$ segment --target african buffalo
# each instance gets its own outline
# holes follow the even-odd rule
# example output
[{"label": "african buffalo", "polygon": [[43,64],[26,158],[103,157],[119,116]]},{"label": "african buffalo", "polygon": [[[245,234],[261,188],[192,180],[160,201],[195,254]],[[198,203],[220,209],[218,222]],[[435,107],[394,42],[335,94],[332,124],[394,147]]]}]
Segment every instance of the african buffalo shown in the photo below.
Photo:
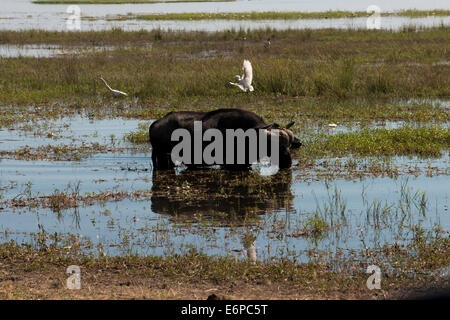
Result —
[{"label": "african buffalo", "polygon": [[[226,137],[226,129],[241,129],[245,131],[249,129],[257,129],[265,130],[263,134],[269,140],[274,134],[274,128],[279,130],[278,138],[279,144],[279,168],[289,168],[292,163],[291,157],[289,152],[290,148],[299,148],[302,144],[289,129],[294,123],[293,121],[284,128],[276,124],[267,125],[262,118],[254,113],[246,110],[238,109],[220,109],[210,112],[192,112],[188,111],[176,112],[172,112],[151,124],[149,130],[150,142],[152,145],[152,159],[154,168],[159,169],[171,168],[175,165],[171,159],[171,153],[173,149],[179,142],[177,141],[172,141],[172,133],[178,129],[185,129],[194,137],[194,121],[201,121],[201,128],[204,132],[209,129],[217,129]],[[233,162],[233,164],[222,162],[226,167],[234,167],[241,168],[250,166],[249,156],[246,154],[244,163]],[[223,154],[226,158],[226,139],[223,143]],[[248,154],[249,141],[245,140],[245,149]],[[201,148],[204,150],[207,144],[203,140]],[[193,145],[191,154],[193,160],[195,151]],[[268,153],[272,153],[268,144]],[[236,159],[237,153],[235,148],[234,155]],[[191,160],[190,165],[195,163]]]}]

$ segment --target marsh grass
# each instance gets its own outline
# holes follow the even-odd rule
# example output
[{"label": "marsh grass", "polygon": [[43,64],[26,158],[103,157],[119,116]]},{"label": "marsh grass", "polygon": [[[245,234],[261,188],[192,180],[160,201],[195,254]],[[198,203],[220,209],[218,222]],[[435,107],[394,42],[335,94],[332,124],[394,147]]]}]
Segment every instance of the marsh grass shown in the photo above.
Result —
[{"label": "marsh grass", "polygon": [[121,152],[126,148],[118,147],[110,147],[107,145],[103,145],[97,142],[87,144],[83,142],[81,145],[69,144],[58,144],[60,145],[53,144],[41,145],[37,147],[31,147],[27,145],[14,150],[0,150],[0,157],[27,160],[44,160],[42,159],[61,161],[80,161],[83,159],[98,153],[113,152]]},{"label": "marsh grass", "polygon": [[63,210],[69,208],[76,207],[79,196],[80,182],[77,182],[74,186],[68,185],[66,190],[62,191],[56,189],[52,194],[48,196],[48,205],[52,211],[59,213]]},{"label": "marsh grass", "polygon": [[437,157],[441,156],[442,151],[450,149],[450,128],[434,127],[426,127],[414,128],[407,126],[397,129],[365,129],[356,132],[340,133],[333,135],[328,135],[320,134],[309,140],[307,148],[302,149],[304,156],[321,157],[347,156],[351,155],[356,156],[373,156],[416,155],[422,157]]},{"label": "marsh grass", "polygon": [[[423,103],[410,105],[394,102],[414,98],[438,98],[444,100],[450,96],[449,64],[434,64],[448,60],[448,27],[443,26],[412,33],[359,30],[291,30],[279,31],[268,29],[250,31],[232,30],[213,33],[199,32],[166,32],[162,30],[130,32],[115,29],[110,31],[88,32],[0,31],[0,44],[49,43],[88,46],[116,45],[114,50],[89,54],[49,58],[0,58],[0,126],[9,128],[16,123],[43,117],[53,118],[66,113],[86,111],[96,117],[108,115],[148,119],[158,118],[170,111],[185,110],[211,110],[217,108],[239,107],[254,111],[269,121],[284,121],[310,119],[324,121],[367,121],[380,120],[449,121],[449,114],[445,109]],[[254,67],[254,93],[244,94],[227,84],[241,69],[243,58],[251,60]],[[114,99],[99,80],[101,74],[113,87],[130,93],[127,99]],[[268,51],[262,43],[269,35],[274,43]],[[42,109],[20,107],[36,105]],[[135,142],[146,138],[135,136]]]},{"label": "marsh grass", "polygon": [[[287,20],[310,19],[322,19],[367,17],[372,14],[364,11],[334,11],[312,12],[289,12],[267,11],[265,12],[239,12],[217,13],[178,13],[156,14],[145,14],[133,16],[120,16],[116,18],[111,18],[114,20],[133,19],[144,20]],[[429,16],[450,16],[450,10],[401,10],[403,11],[391,12],[382,12],[380,16],[424,17]]]},{"label": "marsh grass", "polygon": [[[288,105],[279,111],[292,114],[292,107],[304,114],[321,114],[342,118],[342,112],[346,113],[345,117],[356,117],[363,112],[370,116],[377,113],[387,119],[389,110],[360,108],[354,105],[351,113],[345,100],[358,99],[365,105],[365,100],[394,99],[410,97],[448,97],[449,84],[446,75],[447,67],[428,65],[409,67],[394,65],[390,68],[370,68],[343,61],[330,61],[312,65],[299,60],[295,61],[281,58],[254,59],[255,83],[256,92],[251,95],[245,95],[226,85],[233,75],[240,72],[241,59],[230,59],[212,58],[205,61],[191,60],[174,60],[169,57],[157,57],[150,59],[138,55],[117,53],[113,59],[100,56],[76,59],[42,59],[38,60],[19,58],[15,60],[0,60],[0,65],[5,79],[15,80],[0,82],[2,102],[12,104],[44,104],[54,101],[92,106],[99,102],[113,101],[108,92],[98,81],[96,74],[103,74],[114,87],[127,92],[142,105],[163,106],[170,109],[175,108],[195,106],[204,108],[242,106],[263,109],[264,104],[275,109]],[[410,108],[404,108],[403,112],[413,118],[420,115],[410,113]],[[330,106],[316,107],[319,101],[329,101]],[[304,106],[300,104],[307,98],[313,103]],[[426,114],[437,110],[423,108],[422,111]],[[148,108],[144,110],[150,114],[158,110]],[[332,107],[337,101],[339,106]]]},{"label": "marsh grass", "polygon": [[62,212],[67,209],[72,208],[77,208],[81,206],[88,206],[96,204],[103,204],[109,201],[119,201],[124,199],[149,200],[152,193],[151,190],[119,191],[115,191],[87,192],[83,194],[80,193],[80,182],[73,185],[68,184],[66,188],[62,190],[56,189],[50,194],[46,195],[42,195],[38,193],[26,192],[23,191],[11,199],[6,199],[0,202],[0,206],[36,208],[39,207],[44,209],[47,208],[58,214],[58,218],[62,218]]},{"label": "marsh grass", "polygon": [[[270,50],[265,50],[263,43],[258,43],[258,47],[263,47],[262,52],[273,54],[274,48],[278,47],[275,43],[280,43],[284,47],[301,42],[305,45],[310,45],[310,42],[322,41],[329,42],[336,41],[335,46],[342,42],[338,49],[363,48],[369,46],[373,50],[386,51],[384,46],[392,44],[392,40],[403,46],[403,42],[413,41],[421,43],[435,39],[449,40],[447,36],[449,27],[445,25],[434,27],[416,27],[413,32],[398,32],[387,30],[347,29],[304,29],[298,30],[294,29],[280,30],[267,27],[253,30],[247,30],[242,28],[211,32],[201,31],[164,30],[160,29],[132,31],[126,31],[120,28],[114,28],[110,30],[90,31],[67,31],[25,30],[18,31],[12,30],[0,30],[0,44],[63,44],[68,46],[79,45],[93,46],[112,45],[132,46],[147,44],[153,41],[160,45],[165,44],[175,47],[181,46],[182,51],[186,45],[193,45],[192,48],[203,48],[206,44],[215,46],[226,43],[225,47],[230,45],[229,41],[240,41],[238,45],[245,43],[252,45],[254,41],[265,41],[269,35],[273,40]],[[406,45],[401,51],[406,53],[415,52]],[[311,56],[316,56],[307,50],[301,50]],[[381,47],[373,46],[377,42]],[[433,45],[445,45],[440,42]],[[361,41],[368,41],[368,43],[361,43]],[[334,50],[329,46],[325,46],[329,49]],[[350,48],[347,44],[353,44]]]},{"label": "marsh grass", "polygon": [[[75,236],[46,233],[44,229],[36,235],[36,242],[32,245],[19,245],[13,241],[0,244],[0,257],[9,274],[18,275],[19,280],[22,274],[39,276],[38,286],[27,277],[27,282],[23,284],[19,281],[14,282],[14,294],[16,298],[32,297],[39,293],[39,298],[62,296],[67,289],[60,290],[46,286],[47,282],[56,278],[65,281],[67,277],[66,269],[59,266],[77,265],[81,267],[86,281],[92,285],[89,289],[83,289],[76,294],[88,297],[105,296],[105,292],[97,292],[95,288],[106,283],[110,289],[126,280],[133,279],[130,284],[137,282],[140,288],[142,279],[155,279],[163,286],[178,284],[190,288],[200,280],[203,292],[208,287],[215,288],[226,285],[229,291],[231,283],[244,287],[261,286],[262,283],[272,283],[282,290],[287,286],[291,291],[301,292],[318,297],[343,298],[365,297],[378,298],[363,285],[367,281],[366,266],[375,263],[383,269],[383,298],[406,297],[413,289],[428,287],[432,285],[443,288],[448,285],[448,279],[435,272],[449,265],[449,239],[442,231],[434,230],[428,233],[417,226],[414,239],[403,245],[395,244],[369,251],[354,251],[349,254],[336,253],[341,265],[345,267],[336,272],[336,262],[322,262],[327,253],[316,252],[309,263],[299,263],[283,258],[254,264],[229,257],[208,256],[194,249],[185,254],[166,257],[128,255],[120,257],[97,256],[82,254],[82,239]],[[0,296],[12,298],[10,285],[5,291],[0,285]],[[127,269],[125,278],[118,277],[117,269]],[[21,289],[21,285],[26,285],[27,290]],[[88,242],[84,246],[93,246]],[[89,274],[97,275],[93,279]]]},{"label": "marsh grass", "polygon": [[[275,34],[274,44],[269,53],[259,41],[268,35],[261,31],[249,32],[230,32],[229,39],[223,39],[228,33],[216,33],[216,41],[211,41],[211,35],[200,33],[183,33],[161,32],[162,40],[153,40],[154,32],[127,33],[120,31],[80,34],[81,41],[88,45],[104,35],[103,44],[111,37],[118,36],[116,43],[128,35],[138,41],[155,42],[150,49],[137,47],[121,48],[106,52],[93,53],[86,56],[69,56],[57,58],[26,58],[0,59],[0,68],[2,76],[0,80],[1,98],[2,103],[26,104],[64,101],[77,104],[89,99],[91,104],[97,100],[111,97],[98,80],[101,74],[116,87],[127,92],[141,104],[197,104],[203,100],[202,104],[212,105],[255,104],[262,98],[276,100],[281,104],[296,103],[297,98],[327,99],[337,101],[350,98],[373,99],[424,97],[448,97],[450,84],[447,76],[449,65],[435,65],[431,62],[448,60],[446,33],[437,29],[435,33],[415,33],[406,39],[399,33],[375,32],[376,37],[366,32],[321,32],[294,31]],[[251,59],[254,69],[255,92],[251,95],[242,95],[226,84],[240,71],[243,58]],[[18,33],[0,32],[0,42],[7,43],[47,40],[59,42],[70,41],[77,36],[69,33]],[[300,46],[294,37],[308,35]],[[186,39],[175,44],[170,41],[184,35]],[[205,56],[204,52],[217,52]],[[341,38],[347,34],[347,41]],[[382,40],[386,35],[390,39]]]},{"label": "marsh grass", "polygon": [[137,131],[133,131],[125,135],[123,139],[132,143],[138,144],[142,144],[149,143],[149,123],[143,122],[144,123],[139,123]]},{"label": "marsh grass", "polygon": [[[405,125],[405,127],[394,129],[365,129],[353,132],[333,134],[315,134],[301,137],[307,147],[301,148],[300,155],[309,159],[320,159],[326,157],[338,157],[351,156],[366,157],[375,156],[379,157],[402,156],[436,157],[440,157],[443,151],[450,150],[450,128],[434,127],[425,127],[413,128]],[[143,123],[140,127],[138,131],[133,131],[124,136],[125,139],[133,143],[139,144],[148,143],[149,139],[149,134],[148,130],[149,124]],[[346,169],[350,171],[355,170],[358,164],[350,161],[345,164]],[[385,169],[379,167],[376,171],[385,172]],[[371,170],[377,169],[372,166]]]},{"label": "marsh grass", "polygon": [[311,237],[316,238],[324,238],[326,235],[326,233],[330,228],[325,220],[321,218],[316,214],[316,215],[306,218],[303,222],[303,229],[304,227],[303,233]]}]

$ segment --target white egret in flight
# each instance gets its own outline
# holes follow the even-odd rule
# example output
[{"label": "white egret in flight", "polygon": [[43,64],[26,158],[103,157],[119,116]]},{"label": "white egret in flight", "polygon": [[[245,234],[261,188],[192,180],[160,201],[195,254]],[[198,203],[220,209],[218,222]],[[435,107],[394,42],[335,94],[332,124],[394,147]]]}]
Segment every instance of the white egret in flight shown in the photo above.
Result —
[{"label": "white egret in flight", "polygon": [[100,78],[112,94],[118,97],[124,96],[128,96],[128,94],[124,92],[118,90],[112,89],[102,77],[100,77]]},{"label": "white egret in flight", "polygon": [[252,66],[249,60],[244,60],[243,65],[243,71],[244,73],[242,77],[238,75],[235,76],[237,83],[230,82],[231,85],[234,85],[238,87],[246,93],[248,89],[251,93],[254,89],[252,85],[251,86],[253,75],[252,70]]}]

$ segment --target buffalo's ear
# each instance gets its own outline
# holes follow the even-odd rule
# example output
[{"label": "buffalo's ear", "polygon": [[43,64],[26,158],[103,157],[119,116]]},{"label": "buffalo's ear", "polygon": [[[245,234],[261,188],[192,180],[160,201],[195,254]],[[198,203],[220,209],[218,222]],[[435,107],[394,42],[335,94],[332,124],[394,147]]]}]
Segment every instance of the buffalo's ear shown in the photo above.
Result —
[{"label": "buffalo's ear", "polygon": [[268,129],[266,130],[273,129],[279,129],[280,127],[280,125],[276,123],[272,123],[274,124],[265,125],[267,126],[260,127],[260,129]]},{"label": "buffalo's ear", "polygon": [[294,121],[290,122],[290,123],[286,125],[285,129],[289,129],[291,127],[295,124],[295,121]]},{"label": "buffalo's ear", "polygon": [[275,123],[273,123],[271,128],[275,129],[279,129],[281,126],[279,124]]}]

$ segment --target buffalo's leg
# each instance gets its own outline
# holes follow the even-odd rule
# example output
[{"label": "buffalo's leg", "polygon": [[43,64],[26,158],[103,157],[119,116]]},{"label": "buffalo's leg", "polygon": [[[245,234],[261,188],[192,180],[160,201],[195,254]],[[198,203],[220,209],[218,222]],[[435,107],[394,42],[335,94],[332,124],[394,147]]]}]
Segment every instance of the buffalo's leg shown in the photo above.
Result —
[{"label": "buffalo's leg", "polygon": [[156,152],[153,148],[152,153],[152,160],[153,168],[160,168],[158,167],[157,154]]},{"label": "buffalo's leg", "polygon": [[171,162],[170,156],[163,152],[153,149],[152,153],[152,157],[153,167],[156,169],[168,169],[173,167],[172,160]]},{"label": "buffalo's leg", "polygon": [[174,163],[173,165],[170,155],[171,154],[163,153],[157,153],[156,156],[157,168],[160,169],[170,169],[174,167]]}]

